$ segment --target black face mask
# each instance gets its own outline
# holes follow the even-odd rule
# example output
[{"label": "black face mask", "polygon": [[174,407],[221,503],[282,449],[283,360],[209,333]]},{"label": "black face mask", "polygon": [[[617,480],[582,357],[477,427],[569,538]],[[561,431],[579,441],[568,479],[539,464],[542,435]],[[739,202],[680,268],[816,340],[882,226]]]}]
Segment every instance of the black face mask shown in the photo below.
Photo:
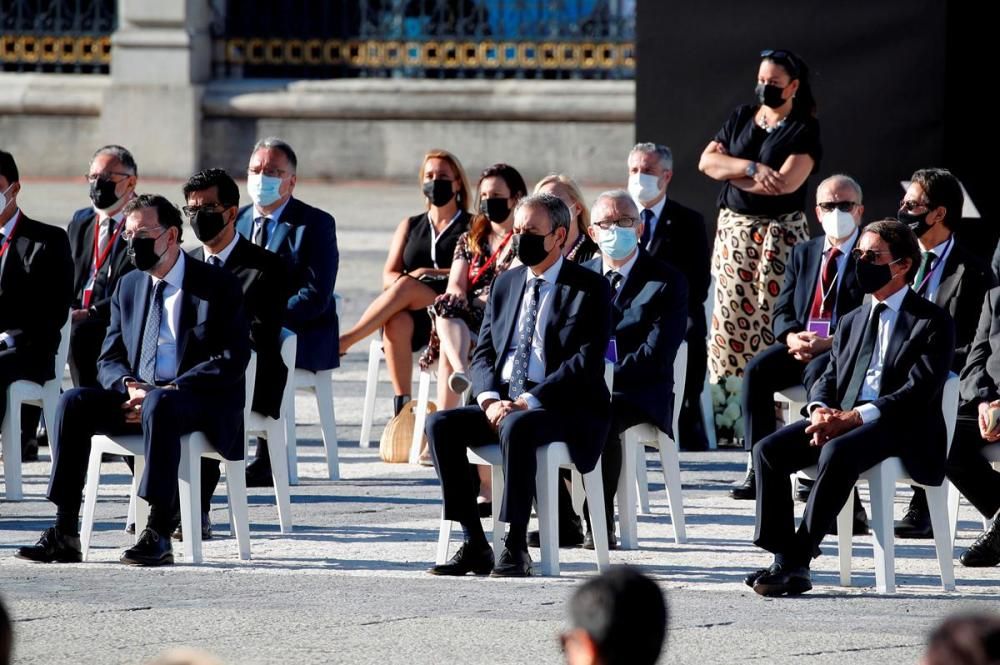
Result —
[{"label": "black face mask", "polygon": [[542,262],[547,258],[549,251],[544,248],[545,239],[550,234],[539,235],[522,233],[516,235],[514,239],[515,245],[514,249],[517,257],[523,264],[530,267],[535,266]]},{"label": "black face mask", "polygon": [[904,209],[897,212],[897,219],[908,226],[918,239],[927,232],[932,226],[926,223],[926,219],[930,211],[929,209],[918,215],[912,214]]},{"label": "black face mask", "polygon": [[128,255],[131,261],[139,271],[147,271],[154,267],[159,261],[162,255],[157,254],[155,250],[155,242],[160,236],[148,237],[132,238],[128,243]]},{"label": "black face mask", "polygon": [[859,260],[855,264],[855,275],[858,282],[859,286],[864,293],[869,294],[876,292],[890,282],[892,278],[890,265],[896,261],[886,264],[879,264],[871,263]]},{"label": "black face mask", "polygon": [[488,198],[481,201],[480,206],[480,211],[488,217],[491,222],[501,223],[507,219],[510,213],[510,207],[507,198]]},{"label": "black face mask", "polygon": [[112,207],[119,199],[116,194],[116,183],[110,180],[102,178],[98,178],[90,183],[90,197],[95,207],[100,210],[106,210]]},{"label": "black face mask", "polygon": [[432,205],[439,207],[443,206],[449,203],[455,195],[453,188],[453,182],[449,180],[435,179],[424,183],[422,189],[425,196],[431,201]]},{"label": "black face mask", "polygon": [[226,224],[224,213],[199,210],[190,220],[191,225],[198,240],[204,243],[213,240],[222,230]]},{"label": "black face mask", "polygon": [[787,101],[782,98],[783,88],[768,84],[757,84],[755,91],[756,98],[759,103],[771,108],[779,108]]}]

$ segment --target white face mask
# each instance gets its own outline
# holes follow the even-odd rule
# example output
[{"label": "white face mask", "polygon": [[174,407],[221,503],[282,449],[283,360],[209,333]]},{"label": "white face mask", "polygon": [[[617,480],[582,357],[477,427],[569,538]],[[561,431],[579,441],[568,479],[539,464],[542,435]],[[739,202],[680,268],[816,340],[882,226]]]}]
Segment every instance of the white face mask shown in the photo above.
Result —
[{"label": "white face mask", "polygon": [[6,195],[10,190],[13,186],[13,182],[7,189],[0,193],[0,215],[4,212],[8,206],[12,201],[12,199],[7,199]]},{"label": "white face mask", "polygon": [[637,173],[630,175],[628,185],[628,190],[632,197],[641,203],[646,203],[655,199],[662,193],[658,186],[658,177],[649,174]]},{"label": "white face mask", "polygon": [[269,206],[281,198],[280,189],[282,178],[278,177],[268,176],[261,174],[248,174],[247,186],[251,198],[257,206]]},{"label": "white face mask", "polygon": [[856,226],[853,216],[849,213],[837,209],[822,214],[821,222],[824,233],[831,238],[840,239],[848,236],[855,230]]}]

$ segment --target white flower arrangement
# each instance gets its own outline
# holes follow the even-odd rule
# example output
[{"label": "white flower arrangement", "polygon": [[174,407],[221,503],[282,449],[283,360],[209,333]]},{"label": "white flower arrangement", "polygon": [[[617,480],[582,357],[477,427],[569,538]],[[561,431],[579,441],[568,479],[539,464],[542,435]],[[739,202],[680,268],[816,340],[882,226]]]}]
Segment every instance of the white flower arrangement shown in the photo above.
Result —
[{"label": "white flower arrangement", "polygon": [[719,438],[723,439],[727,438],[731,441],[742,439],[745,435],[741,404],[742,378],[735,376],[728,376],[719,383],[711,385],[711,391],[715,422]]}]

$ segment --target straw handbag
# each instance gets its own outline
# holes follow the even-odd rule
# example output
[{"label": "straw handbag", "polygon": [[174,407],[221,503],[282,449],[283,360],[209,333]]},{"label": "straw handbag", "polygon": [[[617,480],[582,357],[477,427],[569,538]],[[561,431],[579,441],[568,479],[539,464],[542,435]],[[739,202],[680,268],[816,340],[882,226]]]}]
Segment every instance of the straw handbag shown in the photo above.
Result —
[{"label": "straw handbag", "polygon": [[[382,460],[388,463],[404,463],[408,462],[416,418],[414,410],[417,405],[417,400],[412,400],[403,405],[399,414],[394,417],[386,424],[380,440],[379,453]],[[427,411],[428,415],[436,411],[436,405],[432,402],[428,402]],[[427,447],[426,435],[422,435],[421,451]]]}]

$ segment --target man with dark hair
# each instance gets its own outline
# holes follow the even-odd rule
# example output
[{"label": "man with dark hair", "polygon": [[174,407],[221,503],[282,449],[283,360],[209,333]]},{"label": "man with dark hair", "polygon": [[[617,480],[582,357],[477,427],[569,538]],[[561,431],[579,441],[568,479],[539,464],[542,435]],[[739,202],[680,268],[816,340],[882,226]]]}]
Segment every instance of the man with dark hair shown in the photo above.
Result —
[{"label": "man with dark hair", "polygon": [[616,565],[608,571],[586,582],[575,591],[569,602],[570,628],[559,636],[568,665],[653,665],[659,657],[667,637],[668,609],[662,592],[655,582],[632,568]]},{"label": "man with dark hair", "polygon": [[[0,424],[5,418],[7,389],[15,381],[22,379],[42,383],[54,377],[55,356],[61,339],[60,331],[68,315],[72,292],[72,265],[67,235],[62,229],[32,220],[19,209],[17,199],[21,187],[17,165],[11,153],[0,150]],[[5,464],[9,492],[20,467],[22,446],[30,459],[32,451],[37,459],[37,447],[28,448],[37,424],[37,414],[31,423],[31,411],[23,408],[22,432],[13,433],[13,441],[3,441],[4,454],[10,456]]]},{"label": "man with dark hair", "polygon": [[[255,245],[235,232],[235,223],[239,202],[239,189],[234,180],[222,169],[208,169],[195,174],[182,186],[186,204],[183,210],[202,246],[189,253],[191,257],[225,269],[236,277],[243,291],[244,310],[250,326],[251,347],[258,353],[253,410],[277,420],[288,371],[280,357],[280,336],[288,293],[285,265],[277,255]],[[219,461],[202,459],[202,537],[211,538],[211,525],[208,516],[211,498],[220,477]]]},{"label": "man with dark hair", "polygon": [[[860,474],[887,458],[897,455],[916,482],[938,484],[944,480],[946,433],[940,406],[954,351],[954,325],[946,311],[913,293],[909,286],[919,254],[915,237],[907,226],[895,220],[874,222],[865,228],[854,251],[858,286],[871,296],[861,307],[844,316],[836,331],[828,367],[809,392],[808,420],[789,425],[759,442],[754,449],[754,466],[757,474],[756,545],[775,554],[774,564],[747,576],[746,581],[760,596],[798,595],[812,588],[809,570],[810,560],[820,553],[819,545],[850,496]],[[790,480],[791,473],[816,464],[817,475],[799,530],[795,532]]]},{"label": "man with dark hair", "polygon": [[[290,145],[280,139],[269,137],[256,142],[250,159],[247,184],[253,204],[239,210],[236,225],[237,232],[255,244],[276,253],[283,259],[288,271],[290,296],[286,304],[283,325],[297,335],[296,367],[314,372],[339,367],[339,330],[334,293],[339,260],[334,217],[324,211],[308,205],[293,197],[297,176],[297,158]],[[258,440],[256,460],[247,469],[247,486],[256,487],[273,485],[265,438]]]},{"label": "man with dark hair", "polygon": [[[471,366],[472,392],[478,404],[431,414],[425,428],[442,489],[445,519],[460,522],[466,541],[449,562],[432,567],[429,573],[439,575],[492,574],[501,578],[530,576],[531,566],[527,543],[527,527],[535,491],[536,449],[551,442],[565,441],[575,466],[582,474],[594,469],[606,441],[610,417],[610,396],[603,377],[604,359],[610,336],[610,291],[608,281],[600,275],[561,258],[571,219],[567,206],[549,193],[522,198],[514,211],[515,252],[523,265],[501,273],[491,290]],[[494,554],[482,530],[473,482],[468,469],[467,448],[498,442],[503,453],[505,484],[499,520],[510,524],[504,550],[494,567]]]},{"label": "man with dark hair", "polygon": [[[995,285],[995,278],[987,263],[957,241],[953,230],[961,219],[964,199],[961,186],[957,178],[945,169],[932,168],[915,171],[896,216],[917,235],[922,257],[912,287],[920,295],[948,311],[955,323],[956,345],[952,371],[960,373],[965,365],[976,331],[986,292]],[[933,534],[926,497],[922,489],[914,487],[908,510],[895,527],[895,535],[902,538],[931,538]],[[972,407],[964,407],[963,412],[975,417]]]},{"label": "man with dark hair", "polygon": [[186,257],[180,247],[182,221],[179,211],[161,195],[140,195],[126,206],[125,238],[130,258],[137,269],[122,278],[112,298],[110,324],[98,363],[99,387],[73,389],[61,396],[54,425],[59,441],[54,457],[47,497],[57,506],[55,525],[45,530],[36,545],[19,548],[17,557],[40,562],[76,562],[82,559],[78,531],[80,505],[93,434],[141,433],[145,446],[145,467],[138,494],[150,504],[149,520],[135,545],[121,556],[122,563],[153,566],[174,563],[170,540],[179,510],[177,476],[182,435],[199,430],[225,459],[242,459],[244,447],[243,408],[245,395],[244,372],[250,356],[249,331],[242,310],[242,295],[236,279],[226,271]]}]

